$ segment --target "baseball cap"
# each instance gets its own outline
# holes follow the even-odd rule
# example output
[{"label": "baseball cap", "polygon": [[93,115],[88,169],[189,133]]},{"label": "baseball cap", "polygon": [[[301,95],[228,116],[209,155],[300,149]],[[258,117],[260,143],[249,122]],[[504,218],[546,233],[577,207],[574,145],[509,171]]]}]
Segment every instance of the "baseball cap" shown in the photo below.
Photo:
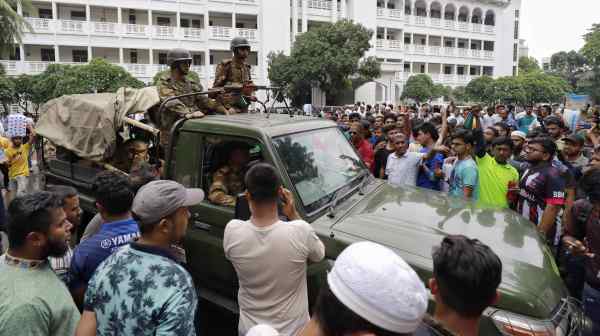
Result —
[{"label": "baseball cap", "polygon": [[564,138],[564,141],[567,141],[575,143],[579,145],[579,146],[583,146],[585,143],[585,141],[583,137],[579,135],[575,134],[572,134]]},{"label": "baseball cap", "polygon": [[426,311],[428,296],[424,285],[413,269],[399,256],[388,248],[372,242],[365,241],[352,244],[339,255],[327,279],[329,287],[338,300],[355,313],[375,325],[386,330],[399,333],[413,333],[420,324]]},{"label": "baseball cap", "polygon": [[200,189],[189,189],[174,181],[166,180],[159,180],[148,183],[139,190],[134,199],[132,207],[132,211],[136,216],[140,222],[148,224],[155,223],[176,211],[177,209],[198,204],[204,199],[204,192]]}]

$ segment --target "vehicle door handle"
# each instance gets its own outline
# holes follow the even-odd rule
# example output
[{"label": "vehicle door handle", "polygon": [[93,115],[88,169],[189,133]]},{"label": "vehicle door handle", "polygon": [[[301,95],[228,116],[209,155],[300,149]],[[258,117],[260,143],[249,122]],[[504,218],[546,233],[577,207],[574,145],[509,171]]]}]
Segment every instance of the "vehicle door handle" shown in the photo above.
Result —
[{"label": "vehicle door handle", "polygon": [[206,231],[211,231],[212,225],[199,221],[195,221],[197,220],[193,221],[193,227],[196,229],[198,229]]}]

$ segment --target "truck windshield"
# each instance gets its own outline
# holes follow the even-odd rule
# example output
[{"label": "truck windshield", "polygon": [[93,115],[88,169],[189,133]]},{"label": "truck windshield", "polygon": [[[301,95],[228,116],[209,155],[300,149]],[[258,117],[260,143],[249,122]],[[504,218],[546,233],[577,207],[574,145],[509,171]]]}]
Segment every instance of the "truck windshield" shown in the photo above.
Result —
[{"label": "truck windshield", "polygon": [[307,212],[311,213],[326,205],[330,200],[332,194],[338,190],[346,186],[358,177],[365,168],[348,141],[337,128],[330,128],[282,136],[274,139],[274,145],[292,181]]}]

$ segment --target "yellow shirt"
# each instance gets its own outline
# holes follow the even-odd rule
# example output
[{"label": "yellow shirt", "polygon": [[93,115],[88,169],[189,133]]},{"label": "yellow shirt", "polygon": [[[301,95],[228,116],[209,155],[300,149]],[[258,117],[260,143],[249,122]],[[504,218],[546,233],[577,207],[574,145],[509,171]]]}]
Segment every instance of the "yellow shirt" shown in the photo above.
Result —
[{"label": "yellow shirt", "polygon": [[18,176],[29,176],[29,161],[28,163],[30,144],[28,143],[22,144],[19,148],[15,148],[12,144],[7,148],[5,150],[5,155],[8,161],[9,167],[9,178],[12,179]]}]

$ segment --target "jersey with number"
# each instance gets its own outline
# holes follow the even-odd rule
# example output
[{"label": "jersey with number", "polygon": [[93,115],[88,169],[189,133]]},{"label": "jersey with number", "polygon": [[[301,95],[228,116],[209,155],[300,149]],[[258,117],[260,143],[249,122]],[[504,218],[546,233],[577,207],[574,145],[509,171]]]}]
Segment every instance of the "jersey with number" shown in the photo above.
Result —
[{"label": "jersey with number", "polygon": [[532,167],[527,169],[520,180],[520,190],[518,208],[518,212],[535,224],[539,225],[541,221],[543,212],[547,205],[564,205],[565,199],[565,180],[558,169],[549,164],[545,164]]}]

